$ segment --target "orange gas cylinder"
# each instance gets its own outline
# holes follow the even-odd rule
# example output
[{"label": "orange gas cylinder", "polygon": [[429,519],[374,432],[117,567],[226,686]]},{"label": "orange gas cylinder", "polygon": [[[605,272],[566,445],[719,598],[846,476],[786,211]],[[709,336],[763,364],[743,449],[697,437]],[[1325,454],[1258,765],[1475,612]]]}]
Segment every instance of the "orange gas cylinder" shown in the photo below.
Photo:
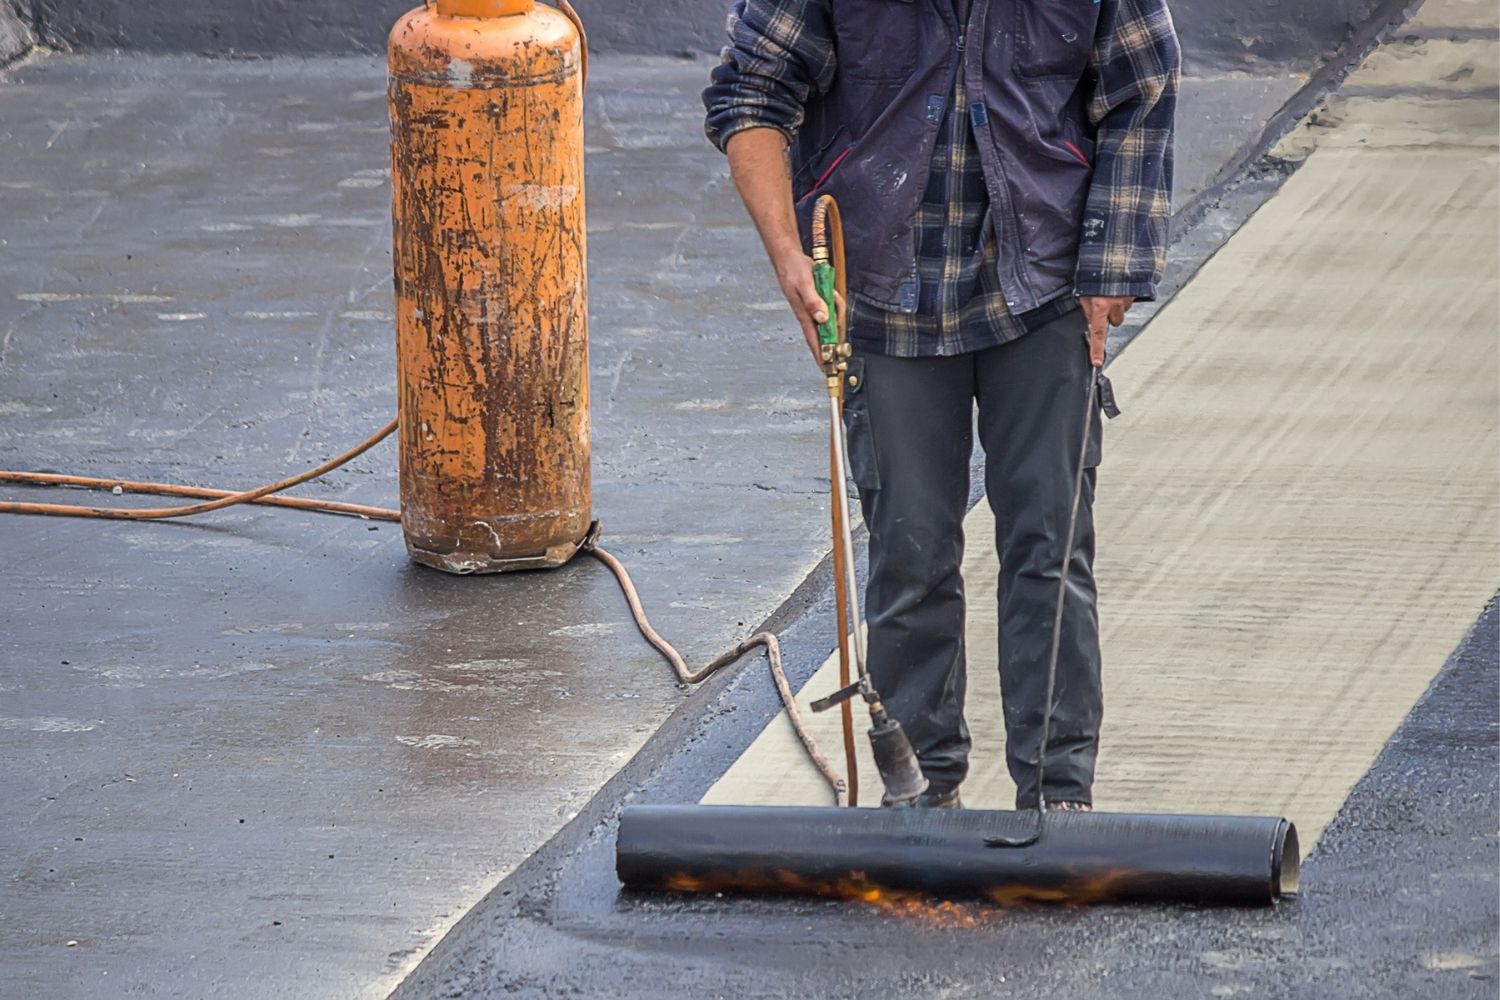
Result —
[{"label": "orange gas cylinder", "polygon": [[489,572],[560,565],[576,551],[591,522],[582,101],[585,44],[575,16],[526,0],[437,0],[402,17],[389,36],[389,64],[402,527],[411,559],[454,573]]}]

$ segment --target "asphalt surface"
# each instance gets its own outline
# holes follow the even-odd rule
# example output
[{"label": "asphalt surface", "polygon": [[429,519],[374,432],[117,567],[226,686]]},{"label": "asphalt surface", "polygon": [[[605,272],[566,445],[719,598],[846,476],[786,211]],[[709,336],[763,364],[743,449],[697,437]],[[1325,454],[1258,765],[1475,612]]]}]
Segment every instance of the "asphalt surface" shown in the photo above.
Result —
[{"label": "asphalt surface", "polygon": [[[1500,610],[1493,601],[1353,793],[1302,870],[1301,895],[1268,909],[1150,906],[1004,910],[987,906],[883,907],[851,902],[669,896],[621,892],[612,875],[611,811],[582,817],[472,913],[395,994],[396,999],[442,997],[886,997],[1145,998],[1175,997],[1420,998],[1491,998],[1497,990],[1497,853],[1497,699],[1500,695]],[[695,786],[690,773],[662,759],[658,770],[618,782],[613,808],[629,800],[688,801]],[[705,757],[683,733],[677,755]]]},{"label": "asphalt surface", "polygon": [[[0,744],[8,762],[0,798],[7,920],[0,934],[0,995],[227,994],[382,995],[447,924],[578,810],[684,697],[632,627],[612,578],[588,561],[546,575],[455,579],[408,564],[394,525],[245,508],[191,523],[123,524],[8,517],[0,525],[7,566],[0,618]],[[345,449],[394,411],[384,65],[371,59],[245,63],[59,55],[20,66],[0,89],[0,255],[0,465],[229,486],[266,482]],[[612,549],[631,564],[658,626],[698,662],[716,654],[776,607],[822,555],[827,485],[819,382],[790,337],[751,232],[692,110],[704,68],[671,60],[639,65],[600,61],[589,115],[596,505]],[[388,442],[304,494],[395,505],[395,453]],[[83,496],[19,490],[8,495],[83,501]]]},{"label": "asphalt surface", "polygon": [[[680,796],[717,775],[692,754],[650,752],[595,796],[654,732],[658,749],[683,741],[726,760],[774,711],[763,669],[751,661],[687,701],[632,629],[612,580],[594,564],[507,578],[449,578],[408,564],[393,526],[267,510],[236,510],[190,524],[116,524],[23,518],[0,520],[8,571],[0,588],[0,858],[7,919],[0,929],[0,996],[382,996],[468,907],[514,870],[514,885],[565,885],[563,894],[500,886],[466,927],[484,923],[512,895],[567,922],[584,899],[679,933],[679,908],[610,897],[602,814],[649,771]],[[393,410],[383,65],[368,58],[243,63],[98,55],[34,56],[0,78],[0,466],[244,487],[313,464],[364,436]],[[788,629],[788,665],[799,680],[826,656],[826,494],[820,385],[802,356],[720,159],[702,143],[696,98],[707,64],[687,60],[596,60],[588,140],[596,507],[613,550],[630,564],[657,626],[700,663],[764,621]],[[1189,204],[1243,150],[1304,80],[1286,68],[1191,78],[1184,88],[1178,200]],[[325,498],[393,505],[394,452],[385,444],[304,493]],[[1207,254],[1235,223],[1225,208],[1189,235]],[[535,874],[586,842],[579,881]],[[6,496],[83,501],[83,495],[15,489]]]}]

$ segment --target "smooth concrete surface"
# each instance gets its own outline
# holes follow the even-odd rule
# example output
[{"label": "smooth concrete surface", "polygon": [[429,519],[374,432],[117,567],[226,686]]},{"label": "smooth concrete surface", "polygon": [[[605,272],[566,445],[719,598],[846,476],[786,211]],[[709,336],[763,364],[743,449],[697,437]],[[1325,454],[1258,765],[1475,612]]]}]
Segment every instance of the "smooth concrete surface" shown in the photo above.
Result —
[{"label": "smooth concrete surface", "polygon": [[[1111,810],[1285,815],[1296,822],[1309,849],[1500,582],[1500,430],[1494,349],[1500,326],[1491,308],[1500,292],[1496,155],[1494,77],[1500,47],[1492,40],[1422,40],[1385,45],[1350,77],[1343,92],[1289,143],[1307,162],[1205,267],[1110,369],[1125,415],[1108,427],[1096,512],[1107,706],[1096,805]],[[966,520],[970,726],[976,741],[965,801],[976,807],[1010,808],[1015,791],[1003,763],[1003,725],[996,668],[994,525],[983,503]],[[704,799],[709,802],[812,804],[826,800],[825,786],[779,719]],[[831,660],[803,691],[808,701],[839,687]],[[822,744],[838,746],[836,717],[814,716]]]},{"label": "smooth concrete surface", "polygon": [[[3,863],[0,996],[381,996],[462,911],[560,827],[686,697],[635,631],[612,577],[588,560],[553,573],[483,579],[448,577],[408,564],[395,526],[261,509],[185,523],[125,524],[10,517],[0,521],[5,571],[0,606],[0,853]],[[0,465],[235,486],[266,482],[342,450],[388,419],[394,406],[384,65],[374,60],[247,63],[56,56],[19,67],[0,90]],[[595,498],[607,545],[630,566],[657,626],[698,663],[718,654],[775,609],[818,561],[826,544],[823,387],[794,336],[720,157],[703,142],[697,100],[702,66],[597,62],[588,113]],[[302,494],[393,505],[396,455],[387,443]],[[125,503],[150,501],[11,489],[7,496]]]},{"label": "smooth concrete surface", "polygon": [[[33,3],[46,39],[64,47],[90,49],[109,48],[160,53],[270,56],[385,52],[387,33],[399,18],[418,5],[418,0],[237,0],[233,4],[215,0],[26,0]],[[584,22],[594,52],[627,52],[673,56],[683,53],[701,54],[716,50],[723,42],[726,0],[577,0],[574,4]]]},{"label": "smooth concrete surface", "polygon": [[1238,65],[1270,61],[1305,65],[1329,56],[1348,39],[1363,22],[1380,11],[1382,0],[1243,0],[1228,3],[1223,0],[1168,0],[1168,5],[1184,43],[1184,57],[1189,65]]},{"label": "smooth concrete surface", "polygon": [[[47,38],[64,47],[124,49],[168,53],[256,55],[382,52],[389,27],[416,3],[412,0],[243,0],[229,5],[216,0],[33,0],[37,18]],[[1181,35],[1188,64],[1198,71],[1249,66],[1305,66],[1329,57],[1389,0],[1171,0],[1170,6]],[[727,0],[575,0],[595,50],[667,55],[716,53],[723,45]]]},{"label": "smooth concrete surface", "polygon": [[[128,525],[18,518],[0,521],[6,572],[0,615],[0,747],[8,762],[0,802],[6,924],[0,936],[0,996],[381,996],[459,915],[561,828],[666,720],[705,747],[727,746],[725,721],[771,693],[759,661],[688,699],[634,633],[612,581],[594,564],[506,579],[453,579],[408,566],[392,526],[257,509],[193,523]],[[259,483],[347,447],[390,413],[391,360],[383,65],[375,59],[244,62],[80,56],[43,57],[9,71],[0,90],[0,465],[230,485]],[[702,663],[780,607],[827,549],[821,386],[801,353],[720,159],[702,142],[697,98],[706,62],[596,60],[588,116],[597,506],[611,547],[630,564],[658,627]],[[1206,179],[1257,133],[1269,83],[1225,75],[1223,86],[1185,87],[1184,121],[1228,124],[1182,130],[1178,156]],[[380,504],[394,502],[394,453],[385,445],[303,493]],[[826,612],[786,645],[799,683],[826,654]],[[6,495],[58,500],[102,498],[17,488]]]}]

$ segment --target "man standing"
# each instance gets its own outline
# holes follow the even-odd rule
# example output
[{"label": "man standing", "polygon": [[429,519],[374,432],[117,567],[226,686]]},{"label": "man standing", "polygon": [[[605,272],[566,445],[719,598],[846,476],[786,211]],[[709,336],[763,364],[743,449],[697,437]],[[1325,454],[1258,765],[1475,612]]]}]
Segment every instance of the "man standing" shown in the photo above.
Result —
[{"label": "man standing", "polygon": [[[1172,135],[1180,53],[1165,0],[736,0],[728,22],[730,41],[704,95],[708,137],[728,155],[733,176],[814,356],[817,322],[826,318],[805,248],[815,195],[832,193],[842,209],[847,245],[851,357],[844,408],[852,468],[870,538],[866,607],[871,679],[910,737],[930,786],[918,805],[957,807],[971,744],[963,713],[966,674],[961,563],[975,407],[1000,555],[999,654],[1009,769],[1018,787],[1017,808],[1034,807],[1048,655],[1084,417],[1082,404],[1110,326],[1120,324],[1133,301],[1152,298],[1163,268],[1170,210]],[[1077,536],[1067,560],[1068,589],[1042,798],[1052,808],[1089,809],[1102,708],[1091,507],[1102,435],[1096,419],[1089,444]]]}]

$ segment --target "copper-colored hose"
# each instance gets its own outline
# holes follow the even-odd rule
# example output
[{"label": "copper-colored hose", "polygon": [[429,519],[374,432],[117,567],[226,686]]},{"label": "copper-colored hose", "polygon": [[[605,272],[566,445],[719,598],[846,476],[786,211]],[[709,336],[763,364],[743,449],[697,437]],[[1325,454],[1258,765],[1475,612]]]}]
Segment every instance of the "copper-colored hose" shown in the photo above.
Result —
[{"label": "copper-colored hose", "polygon": [[[842,510],[839,504],[831,503],[834,546],[833,571],[836,613],[838,624],[839,689],[847,688],[851,681],[848,621],[848,600],[846,576],[842,571]],[[847,699],[839,705],[847,781],[849,805],[858,806],[858,762],[855,743],[851,700]],[[837,441],[830,435],[830,463],[832,468],[838,469]],[[836,427],[831,430],[831,435],[838,432]]]},{"label": "copper-colored hose", "polygon": [[[182,496],[211,499],[237,495],[235,491],[152,482],[145,482],[70,475],[8,471],[0,470],[0,481],[36,486],[51,485],[110,490],[116,488],[128,493]],[[275,506],[303,510],[351,515],[369,519],[400,522],[400,511],[349,503],[270,495],[246,502],[260,505]]]},{"label": "copper-colored hose", "polygon": [[[399,421],[393,418],[389,423],[359,444],[312,469],[267,485],[241,492],[212,491],[219,497],[207,503],[161,508],[110,508],[41,503],[0,502],[0,513],[15,513],[54,516],[66,516],[124,520],[153,520],[191,516],[243,503],[255,503],[270,495],[319,477],[360,455],[393,433]],[[149,487],[130,491],[175,494],[192,488],[156,483],[139,483],[132,486]],[[34,481],[49,474],[0,471],[0,479],[19,482]],[[306,500],[305,504],[286,504],[317,510],[336,510],[335,505]],[[370,508],[379,513],[367,515],[399,520],[399,512]],[[83,479],[86,477],[58,477],[64,479]]]},{"label": "copper-colored hose", "polygon": [[[847,276],[841,214],[835,199],[825,194],[815,202],[811,223],[811,240],[814,258],[826,260],[834,269],[834,288],[839,302],[847,302]],[[830,503],[833,541],[833,568],[838,644],[838,669],[840,690],[851,684],[848,576],[844,569],[844,560],[853,556],[844,551],[844,508],[839,502]],[[857,807],[859,786],[852,702],[847,699],[839,704],[849,804]],[[835,386],[831,383],[835,404],[830,429],[829,447],[831,476],[840,476],[842,467],[839,457],[843,396],[843,385],[841,380]],[[848,309],[839,307],[836,314],[839,343],[847,343]]]},{"label": "copper-colored hose", "polygon": [[[815,261],[821,256],[833,267],[836,294],[841,301],[847,302],[847,274],[841,212],[835,199],[831,195],[823,194],[815,202],[810,225],[810,240]],[[838,309],[835,317],[841,342],[847,342],[848,322],[848,309]]]},{"label": "copper-colored hose", "polygon": [[642,635],[666,660],[682,684],[697,684],[720,669],[736,661],[751,649],[762,646],[766,649],[770,672],[789,720],[809,757],[833,790],[837,806],[848,806],[847,790],[843,780],[839,778],[806,728],[783,669],[779,644],[776,636],[770,632],[760,632],[746,638],[731,649],[696,671],[691,670],[682,655],[654,630],[647,617],[636,589],[625,567],[611,554],[596,545],[588,544],[584,549],[606,565],[617,578],[633,617]]}]

